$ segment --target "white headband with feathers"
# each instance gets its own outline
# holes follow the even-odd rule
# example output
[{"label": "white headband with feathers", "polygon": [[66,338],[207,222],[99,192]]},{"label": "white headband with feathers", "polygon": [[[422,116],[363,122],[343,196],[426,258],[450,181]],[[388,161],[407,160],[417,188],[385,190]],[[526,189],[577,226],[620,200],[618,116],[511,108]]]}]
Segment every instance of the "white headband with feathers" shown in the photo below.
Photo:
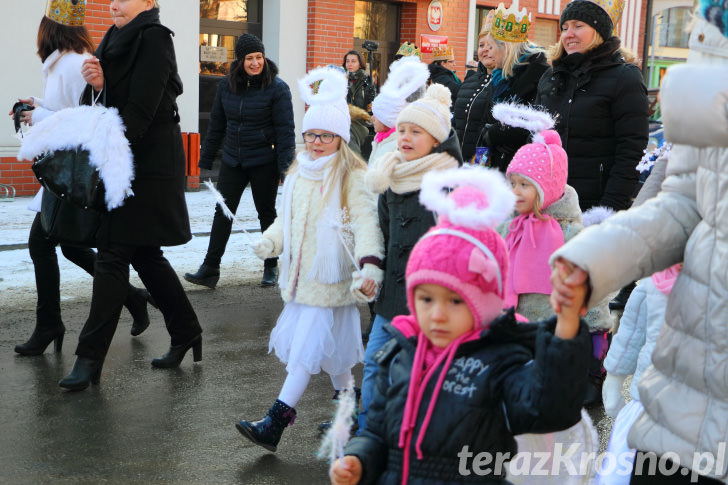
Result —
[{"label": "white headband with feathers", "polygon": [[390,69],[387,79],[381,89],[381,94],[394,99],[405,99],[426,83],[429,78],[429,70],[426,64],[419,61],[418,57],[410,56],[406,56],[392,63]]},{"label": "white headband with feathers", "polygon": [[[345,101],[348,89],[346,77],[340,70],[328,67],[313,69],[306,76],[299,80],[299,88],[301,97],[307,105],[323,105],[335,102]],[[315,95],[311,86],[320,81],[321,82]]]},{"label": "white headband with feathers", "polygon": [[531,107],[514,103],[499,103],[494,106],[492,110],[494,118],[507,125],[526,129],[531,132],[533,141],[537,143],[545,143],[539,132],[551,129],[555,126],[555,122],[552,116],[548,112]]}]

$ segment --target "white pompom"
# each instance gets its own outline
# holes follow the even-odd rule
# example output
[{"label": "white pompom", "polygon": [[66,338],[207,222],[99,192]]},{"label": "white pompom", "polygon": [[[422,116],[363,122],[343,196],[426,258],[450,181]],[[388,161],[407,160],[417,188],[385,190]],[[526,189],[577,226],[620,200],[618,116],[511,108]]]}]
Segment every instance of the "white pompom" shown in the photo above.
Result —
[{"label": "white pompom", "polygon": [[451,93],[449,89],[443,85],[435,83],[428,87],[425,96],[436,99],[439,102],[445,105],[450,108],[452,102]]}]

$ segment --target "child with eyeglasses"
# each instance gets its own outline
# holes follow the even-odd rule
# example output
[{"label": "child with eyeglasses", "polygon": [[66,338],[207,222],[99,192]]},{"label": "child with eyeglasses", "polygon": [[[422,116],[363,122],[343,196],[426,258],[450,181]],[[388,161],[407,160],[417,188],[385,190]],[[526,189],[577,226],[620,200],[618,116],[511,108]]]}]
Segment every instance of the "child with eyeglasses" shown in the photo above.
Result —
[{"label": "child with eyeglasses", "polygon": [[[303,118],[303,137],[307,150],[299,153],[284,179],[282,212],[253,248],[260,259],[279,256],[281,265],[279,285],[285,306],[270,337],[269,348],[284,363],[288,374],[278,397],[264,418],[256,422],[242,420],[236,426],[240,432],[254,443],[274,452],[284,430],[296,417],[295,407],[308,385],[311,375],[324,371],[328,373],[337,393],[352,384],[352,366],[362,361],[364,353],[360,317],[356,303],[373,300],[382,278],[383,241],[377,218],[376,199],[366,188],[364,181],[366,165],[348,146],[351,120],[346,100],[347,82],[343,74],[331,68],[313,70],[298,83],[302,98],[310,107]],[[319,83],[316,95],[311,88],[313,83]]]}]

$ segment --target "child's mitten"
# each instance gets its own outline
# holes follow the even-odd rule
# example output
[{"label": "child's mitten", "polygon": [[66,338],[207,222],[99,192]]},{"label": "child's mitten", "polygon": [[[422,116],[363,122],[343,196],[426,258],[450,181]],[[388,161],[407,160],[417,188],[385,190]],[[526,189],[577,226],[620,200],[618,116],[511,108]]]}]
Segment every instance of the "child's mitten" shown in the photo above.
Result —
[{"label": "child's mitten", "polygon": [[602,398],[606,414],[613,418],[615,418],[626,402],[622,393],[622,389],[624,381],[627,377],[626,375],[616,375],[608,373],[603,384],[602,391]]},{"label": "child's mitten", "polygon": [[360,271],[354,271],[352,274],[352,281],[350,289],[356,300],[362,303],[372,302],[376,297],[377,292],[370,298],[365,295],[360,291],[365,279],[373,280],[376,284],[378,289],[382,283],[384,273],[383,270],[373,264],[365,263],[360,275]]},{"label": "child's mitten", "polygon": [[272,241],[266,238],[262,237],[256,243],[253,247],[254,252],[258,258],[264,260],[270,258],[273,254],[274,249],[274,245]]}]

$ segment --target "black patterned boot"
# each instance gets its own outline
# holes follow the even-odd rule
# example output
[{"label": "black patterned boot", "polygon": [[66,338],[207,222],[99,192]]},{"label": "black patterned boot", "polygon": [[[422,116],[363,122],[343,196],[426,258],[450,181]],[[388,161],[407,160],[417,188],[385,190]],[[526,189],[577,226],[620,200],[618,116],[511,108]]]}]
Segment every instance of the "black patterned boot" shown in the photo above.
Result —
[{"label": "black patterned boot", "polygon": [[252,423],[246,420],[241,420],[236,426],[240,433],[254,443],[270,451],[275,452],[283,432],[288,425],[292,425],[296,416],[296,410],[277,399],[263,419]]}]

